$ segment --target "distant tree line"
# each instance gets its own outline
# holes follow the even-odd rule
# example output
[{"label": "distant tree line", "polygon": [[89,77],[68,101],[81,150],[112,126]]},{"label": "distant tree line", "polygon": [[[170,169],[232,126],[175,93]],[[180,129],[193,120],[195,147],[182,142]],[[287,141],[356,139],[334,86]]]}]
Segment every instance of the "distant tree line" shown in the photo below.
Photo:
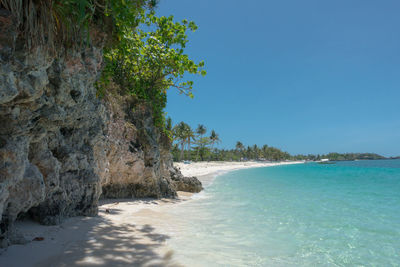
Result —
[{"label": "distant tree line", "polygon": [[366,160],[387,159],[380,155],[372,153],[332,153],[324,154],[292,155],[277,148],[267,145],[259,146],[255,144],[251,146],[245,146],[242,142],[237,141],[234,149],[219,149],[214,146],[221,142],[218,134],[212,129],[208,134],[207,129],[204,125],[199,124],[196,129],[192,129],[191,126],[183,121],[172,127],[172,122],[169,117],[167,120],[167,128],[172,134],[173,142],[172,153],[174,161],[180,161],[184,160],[195,161],[246,161],[250,160],[265,161],[307,160],[308,161],[318,161],[322,159],[328,159],[332,161],[359,160]]},{"label": "distant tree line", "polygon": [[298,155],[294,156],[295,159],[300,160],[315,160],[328,159],[331,161],[341,161],[362,160],[371,160],[386,159],[386,158],[380,155],[373,153],[327,153],[329,154],[317,155],[310,154],[308,155]]},{"label": "distant tree line", "polygon": [[194,131],[186,122],[181,122],[172,128],[172,124],[170,118],[168,118],[167,123],[167,129],[170,128],[173,136],[174,144],[172,150],[172,154],[175,161],[188,160],[202,161],[207,160],[217,160],[212,157],[216,150],[214,147],[216,144],[220,143],[220,139],[218,134],[213,130],[207,136],[207,130],[205,126],[200,123]]},{"label": "distant tree line", "polygon": [[170,117],[167,121],[167,129],[171,130],[173,138],[173,144],[172,153],[174,161],[190,160],[191,161],[235,161],[258,160],[278,161],[287,160],[292,160],[293,158],[290,154],[279,149],[265,145],[259,148],[257,145],[249,146],[244,146],[242,142],[238,141],[234,149],[220,149],[215,147],[221,140],[215,130],[211,130],[208,134],[207,129],[204,125],[199,124],[196,129],[192,129],[191,126],[184,122],[181,122],[173,127]]}]

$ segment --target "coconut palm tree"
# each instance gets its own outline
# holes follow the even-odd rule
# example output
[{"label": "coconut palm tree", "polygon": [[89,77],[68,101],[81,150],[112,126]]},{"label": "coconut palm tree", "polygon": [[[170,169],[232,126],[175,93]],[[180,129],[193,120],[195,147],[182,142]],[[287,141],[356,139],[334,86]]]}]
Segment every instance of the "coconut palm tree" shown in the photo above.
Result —
[{"label": "coconut palm tree", "polygon": [[237,141],[236,145],[236,149],[240,151],[244,148],[244,145],[239,141]]},{"label": "coconut palm tree", "polygon": [[201,139],[204,134],[205,134],[207,130],[205,126],[201,124],[199,124],[196,130],[196,132],[200,137]]},{"label": "coconut palm tree", "polygon": [[[198,139],[200,140],[202,139],[204,134],[205,134],[207,130],[205,126],[201,124],[199,124],[196,130],[196,134],[198,135]],[[197,161],[199,156],[200,149],[201,148],[197,149],[196,161]]]},{"label": "coconut palm tree", "polygon": [[220,141],[219,136],[213,129],[211,132],[210,138],[209,136],[211,144],[211,150],[213,150],[213,148],[214,144],[219,143],[220,143],[221,139]]},{"label": "coconut palm tree", "polygon": [[260,156],[260,150],[256,144],[254,144],[252,149],[254,154],[253,153],[254,157],[253,159],[258,160]]},{"label": "coconut palm tree", "polygon": [[197,145],[197,149],[199,153],[201,159],[203,162],[205,157],[208,153],[209,155],[209,148],[206,146],[210,145],[210,138],[208,137],[202,137],[201,139],[197,139],[196,143]]},{"label": "coconut palm tree", "polygon": [[178,123],[173,129],[174,138],[180,143],[181,147],[180,155],[179,160],[181,160],[183,159],[184,147],[186,143],[187,138],[186,135],[187,128],[189,127],[186,123],[182,122]]},{"label": "coconut palm tree", "polygon": [[237,141],[236,146],[236,152],[239,153],[240,157],[242,157],[242,152],[245,147],[244,147],[243,143],[242,143],[239,141]]},{"label": "coconut palm tree", "polygon": [[190,160],[191,146],[191,141],[195,141],[195,134],[189,125],[186,124],[185,126],[184,135],[185,140],[188,146],[188,153],[189,153],[188,157]]}]

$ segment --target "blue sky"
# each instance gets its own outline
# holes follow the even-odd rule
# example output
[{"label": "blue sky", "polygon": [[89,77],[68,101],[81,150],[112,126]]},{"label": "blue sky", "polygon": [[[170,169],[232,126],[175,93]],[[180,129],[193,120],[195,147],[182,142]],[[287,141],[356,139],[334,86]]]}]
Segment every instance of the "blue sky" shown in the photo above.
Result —
[{"label": "blue sky", "polygon": [[386,155],[400,155],[400,1],[338,0],[332,1],[310,0],[241,1],[231,0],[161,0],[157,11],[158,15],[173,15],[178,20],[185,18],[195,21],[200,28],[189,36],[190,41],[186,51],[195,61],[205,60],[207,76],[194,79],[194,99],[190,99],[170,89],[167,110],[175,123],[185,121],[195,128],[199,122],[218,132],[222,141],[220,148],[232,148],[238,139],[247,145],[266,144],[280,148],[291,153],[374,152]]}]

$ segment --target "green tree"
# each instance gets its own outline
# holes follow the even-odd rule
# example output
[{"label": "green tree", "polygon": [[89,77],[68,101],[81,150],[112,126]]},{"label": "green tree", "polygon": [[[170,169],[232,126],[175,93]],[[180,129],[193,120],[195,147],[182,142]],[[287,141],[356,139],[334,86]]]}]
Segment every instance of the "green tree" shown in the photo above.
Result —
[{"label": "green tree", "polygon": [[208,147],[206,146],[209,146],[211,142],[209,137],[203,137],[196,140],[197,148],[196,148],[199,152],[200,157],[202,161],[210,154],[210,151]]},{"label": "green tree", "polygon": [[211,150],[212,150],[214,145],[218,143],[220,143],[219,135],[213,130],[212,130],[209,138],[210,140],[211,146]]},{"label": "green tree", "polygon": [[254,144],[252,149],[253,153],[253,159],[258,159],[260,156],[260,150],[256,144]]},{"label": "green tree", "polygon": [[180,162],[183,159],[184,147],[187,139],[186,134],[187,129],[188,125],[186,123],[182,122],[178,123],[173,129],[174,139],[178,141],[181,147],[179,159]]},{"label": "green tree", "polygon": [[195,135],[193,131],[190,126],[186,124],[185,126],[186,126],[184,131],[184,135],[186,142],[188,146],[188,157],[190,160],[191,156],[191,141],[195,141]]},{"label": "green tree", "polygon": [[108,41],[114,38],[116,44],[123,37],[127,31],[131,31],[137,27],[140,20],[140,15],[146,8],[153,10],[157,4],[158,0],[67,0],[37,0],[33,1],[11,0],[0,0],[0,8],[9,10],[12,14],[14,18],[15,26],[19,28],[21,37],[25,39],[27,48],[43,45],[43,49],[48,49],[53,50],[60,47],[77,47],[90,44],[90,31],[94,28],[100,29],[108,35]]},{"label": "green tree", "polygon": [[[205,126],[201,124],[199,124],[196,130],[196,134],[197,134],[199,139],[203,138],[203,136],[206,132],[207,130]],[[199,152],[201,150],[197,150],[196,157],[196,161],[198,160]]]},{"label": "green tree", "polygon": [[242,155],[244,147],[243,143],[239,141],[238,140],[235,147],[236,149],[236,153],[239,154],[240,159],[243,155]]},{"label": "green tree", "polygon": [[120,35],[120,39],[116,45],[106,50],[104,56],[106,64],[101,78],[98,85],[100,95],[104,94],[104,90],[111,80],[119,85],[121,89],[121,94],[126,94],[134,96],[140,102],[149,103],[153,110],[154,124],[163,129],[165,125],[165,120],[163,110],[165,108],[167,99],[167,89],[174,87],[182,94],[192,97],[193,81],[183,79],[185,73],[205,75],[204,62],[195,63],[188,55],[184,54],[184,49],[188,41],[187,36],[187,30],[194,31],[198,28],[195,23],[184,20],[181,22],[174,22],[173,16],[167,17],[156,17],[153,12],[146,13],[142,11],[138,19],[138,24],[145,25],[134,31],[127,29],[122,29],[124,32]]},{"label": "green tree", "polygon": [[173,158],[174,161],[179,161],[180,154],[180,150],[179,149],[178,144],[173,144],[171,151]]},{"label": "green tree", "polygon": [[212,152],[214,152],[213,148],[215,144],[220,143],[219,135],[213,130],[212,129],[209,139],[210,139],[211,151]]}]

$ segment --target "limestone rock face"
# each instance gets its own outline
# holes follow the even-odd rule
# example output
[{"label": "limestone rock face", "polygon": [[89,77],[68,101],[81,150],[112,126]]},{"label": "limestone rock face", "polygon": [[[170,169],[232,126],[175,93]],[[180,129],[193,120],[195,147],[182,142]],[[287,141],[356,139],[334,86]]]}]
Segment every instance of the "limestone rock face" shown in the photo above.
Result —
[{"label": "limestone rock face", "polygon": [[[141,104],[135,104],[128,98],[122,98],[111,94],[106,97],[105,102],[110,118],[107,131],[107,163],[106,172],[101,175],[102,179],[103,197],[110,198],[153,197],[157,198],[166,197],[175,197],[177,190],[196,192],[201,190],[201,184],[196,178],[186,179],[182,175],[173,165],[172,157],[170,153],[171,141],[154,126],[151,107]],[[197,183],[196,189],[191,185]]]},{"label": "limestone rock face", "polygon": [[[78,49],[65,49],[57,54],[41,47],[32,48],[28,50],[24,48],[25,41],[20,39],[12,17],[7,10],[0,10],[0,247],[25,241],[13,230],[13,223],[20,215],[28,215],[43,224],[57,224],[67,217],[80,215],[92,216],[97,214],[99,198],[103,188],[103,197],[125,197],[176,197],[176,190],[190,189],[180,173],[172,165],[169,140],[154,127],[150,108],[145,106],[132,106],[132,102],[110,96],[102,102],[97,98],[94,84],[100,74],[102,63],[102,46],[104,39],[100,33],[91,33],[92,46]],[[195,184],[194,180],[190,178],[189,184]]]},{"label": "limestone rock face", "polygon": [[13,28],[12,16],[6,10],[0,10],[0,172],[0,245],[5,246],[12,238],[12,224],[21,213],[28,213],[43,224],[57,224],[65,217],[77,215],[95,215],[97,211],[97,202],[101,189],[94,149],[99,143],[103,143],[106,118],[105,108],[96,97],[93,85],[99,74],[102,61],[102,49],[101,44],[79,50],[65,50],[57,57],[48,51],[40,47],[33,48],[29,51],[23,48],[24,41],[17,38],[17,29]]}]

